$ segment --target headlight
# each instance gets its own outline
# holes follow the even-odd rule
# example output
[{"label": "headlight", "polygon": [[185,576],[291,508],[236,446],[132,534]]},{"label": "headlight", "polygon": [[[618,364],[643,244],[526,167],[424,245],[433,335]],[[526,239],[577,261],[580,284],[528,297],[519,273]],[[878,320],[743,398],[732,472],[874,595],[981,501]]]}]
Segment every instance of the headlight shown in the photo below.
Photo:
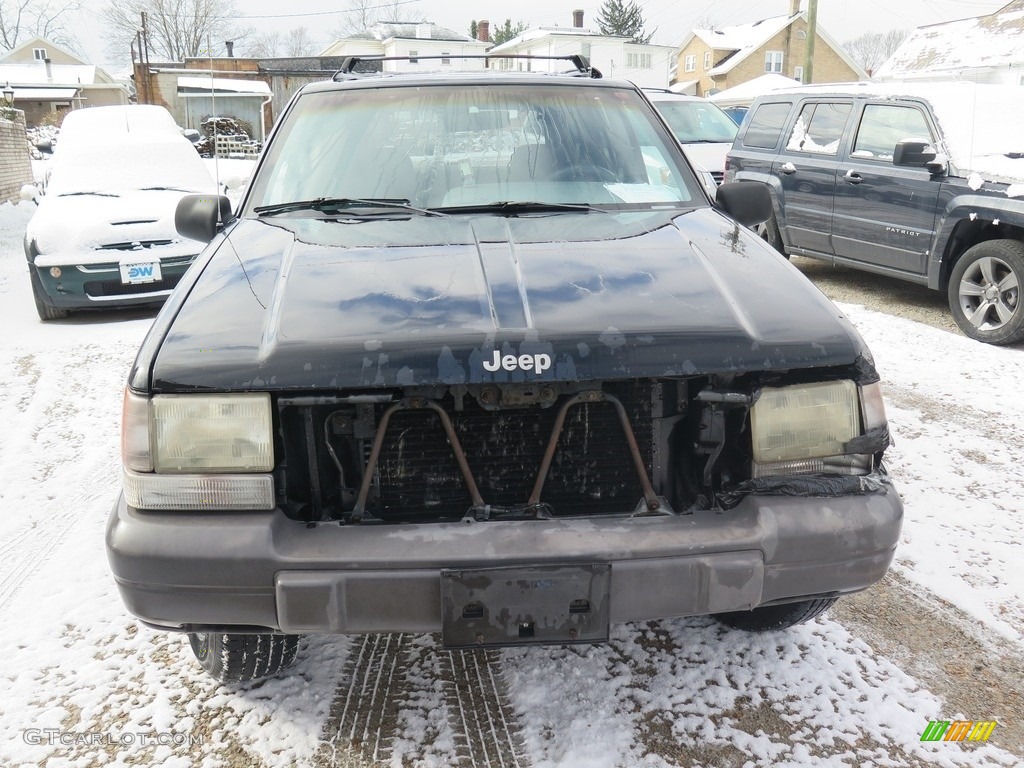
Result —
[{"label": "headlight", "polygon": [[156,473],[225,472],[265,472],[273,469],[273,446],[270,397],[269,392],[239,395],[165,395],[152,397],[151,404],[153,466]]},{"label": "headlight", "polygon": [[816,472],[862,473],[870,469],[870,456],[866,467],[863,458],[846,456],[844,446],[852,439],[861,434],[861,409],[858,388],[853,381],[844,380],[776,388],[765,388],[752,408],[751,423],[755,477],[773,474],[798,474]]},{"label": "headlight", "polygon": [[128,504],[139,509],[174,510],[272,509],[275,502],[273,480],[268,473],[274,467],[271,404],[269,393],[233,395],[159,395],[149,399],[126,390],[124,401],[122,429],[122,454],[124,466],[124,494]]}]

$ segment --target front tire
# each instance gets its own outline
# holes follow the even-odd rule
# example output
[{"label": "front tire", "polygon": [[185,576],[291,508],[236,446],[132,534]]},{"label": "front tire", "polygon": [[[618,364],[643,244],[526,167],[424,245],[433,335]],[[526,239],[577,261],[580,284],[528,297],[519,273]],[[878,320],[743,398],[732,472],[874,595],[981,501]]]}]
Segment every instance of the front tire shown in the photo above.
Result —
[{"label": "front tire", "polygon": [[299,635],[196,633],[189,633],[188,638],[193,652],[202,667],[213,677],[221,683],[237,683],[254,681],[273,676],[292,665],[297,657]]},{"label": "front tire", "polygon": [[788,628],[810,620],[822,614],[835,602],[837,598],[823,598],[763,607],[750,610],[718,614],[713,617],[729,627],[754,632],[762,632]]},{"label": "front tire", "polygon": [[954,266],[947,289],[949,305],[953,318],[965,335],[979,341],[996,345],[1014,344],[1024,339],[1024,304],[1021,300],[1020,288],[1024,280],[1024,243],[1013,240],[993,240],[977,244],[966,251]]}]

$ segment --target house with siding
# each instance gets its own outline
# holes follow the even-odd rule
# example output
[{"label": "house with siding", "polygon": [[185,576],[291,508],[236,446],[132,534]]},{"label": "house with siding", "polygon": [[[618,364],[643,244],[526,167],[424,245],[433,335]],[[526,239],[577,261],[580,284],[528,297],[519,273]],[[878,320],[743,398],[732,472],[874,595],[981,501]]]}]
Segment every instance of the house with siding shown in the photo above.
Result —
[{"label": "house with siding", "polygon": [[[791,78],[799,83],[806,82],[804,67],[808,33],[806,12],[800,10],[800,0],[790,0],[790,13],[750,23],[715,29],[694,29],[683,39],[672,76],[673,90],[704,96],[736,86],[766,74],[776,74]],[[819,83],[867,80],[869,76],[819,23],[815,35],[813,62],[813,82]]]},{"label": "house with siding", "polygon": [[641,87],[666,87],[669,83],[669,74],[675,60],[676,47],[636,43],[625,37],[604,35],[598,30],[584,27],[584,12],[576,9],[573,13],[571,26],[531,27],[515,38],[491,49],[488,54],[499,58],[492,66],[506,70],[564,71],[572,67],[563,61],[528,61],[513,59],[501,59],[502,55],[556,56],[583,55],[604,77],[630,81]]},{"label": "house with siding", "polygon": [[923,81],[938,82],[963,80],[982,83],[1024,85],[1024,0],[1014,0],[1002,8],[988,15],[920,27],[910,34],[888,60],[874,73],[877,80]]},{"label": "house with siding", "polygon": [[369,58],[410,57],[407,61],[382,61],[383,71],[396,72],[434,71],[449,68],[464,71],[470,69],[484,69],[484,60],[459,60],[460,55],[483,55],[491,44],[485,40],[479,40],[429,22],[410,23],[384,22],[375,25],[364,32],[336,41],[321,52],[319,56],[332,57],[364,56]]},{"label": "house with siding", "polygon": [[127,84],[117,82],[102,68],[90,64],[53,42],[41,36],[34,36],[0,57],[0,84],[8,84],[14,88],[14,106],[25,112],[26,123],[30,126],[54,119],[64,111],[85,107],[127,104],[131,98]]}]

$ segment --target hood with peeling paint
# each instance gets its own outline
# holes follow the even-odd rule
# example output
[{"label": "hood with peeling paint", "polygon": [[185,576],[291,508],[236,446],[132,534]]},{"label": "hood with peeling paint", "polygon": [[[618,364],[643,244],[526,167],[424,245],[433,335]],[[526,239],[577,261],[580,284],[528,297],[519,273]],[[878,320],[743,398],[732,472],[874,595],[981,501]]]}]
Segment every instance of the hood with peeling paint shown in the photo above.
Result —
[{"label": "hood with peeling paint", "polygon": [[[690,211],[596,212],[515,217],[477,215],[356,220],[289,217],[242,219],[217,238],[160,317],[138,360],[134,383],[160,391],[268,389],[318,391],[497,381],[605,380],[851,364],[865,349],[855,329],[798,271],[755,236],[710,207]],[[550,366],[520,364],[520,360],[551,360]]]}]

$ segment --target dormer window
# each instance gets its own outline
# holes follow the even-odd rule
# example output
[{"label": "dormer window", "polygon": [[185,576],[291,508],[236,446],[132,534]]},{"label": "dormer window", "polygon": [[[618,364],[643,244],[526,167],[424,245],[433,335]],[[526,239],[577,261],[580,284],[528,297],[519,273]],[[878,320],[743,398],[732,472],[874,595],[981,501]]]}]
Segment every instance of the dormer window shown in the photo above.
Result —
[{"label": "dormer window", "polygon": [[39,61],[43,61],[49,58],[47,54],[47,49],[43,48],[33,48],[33,56],[34,60]]}]

